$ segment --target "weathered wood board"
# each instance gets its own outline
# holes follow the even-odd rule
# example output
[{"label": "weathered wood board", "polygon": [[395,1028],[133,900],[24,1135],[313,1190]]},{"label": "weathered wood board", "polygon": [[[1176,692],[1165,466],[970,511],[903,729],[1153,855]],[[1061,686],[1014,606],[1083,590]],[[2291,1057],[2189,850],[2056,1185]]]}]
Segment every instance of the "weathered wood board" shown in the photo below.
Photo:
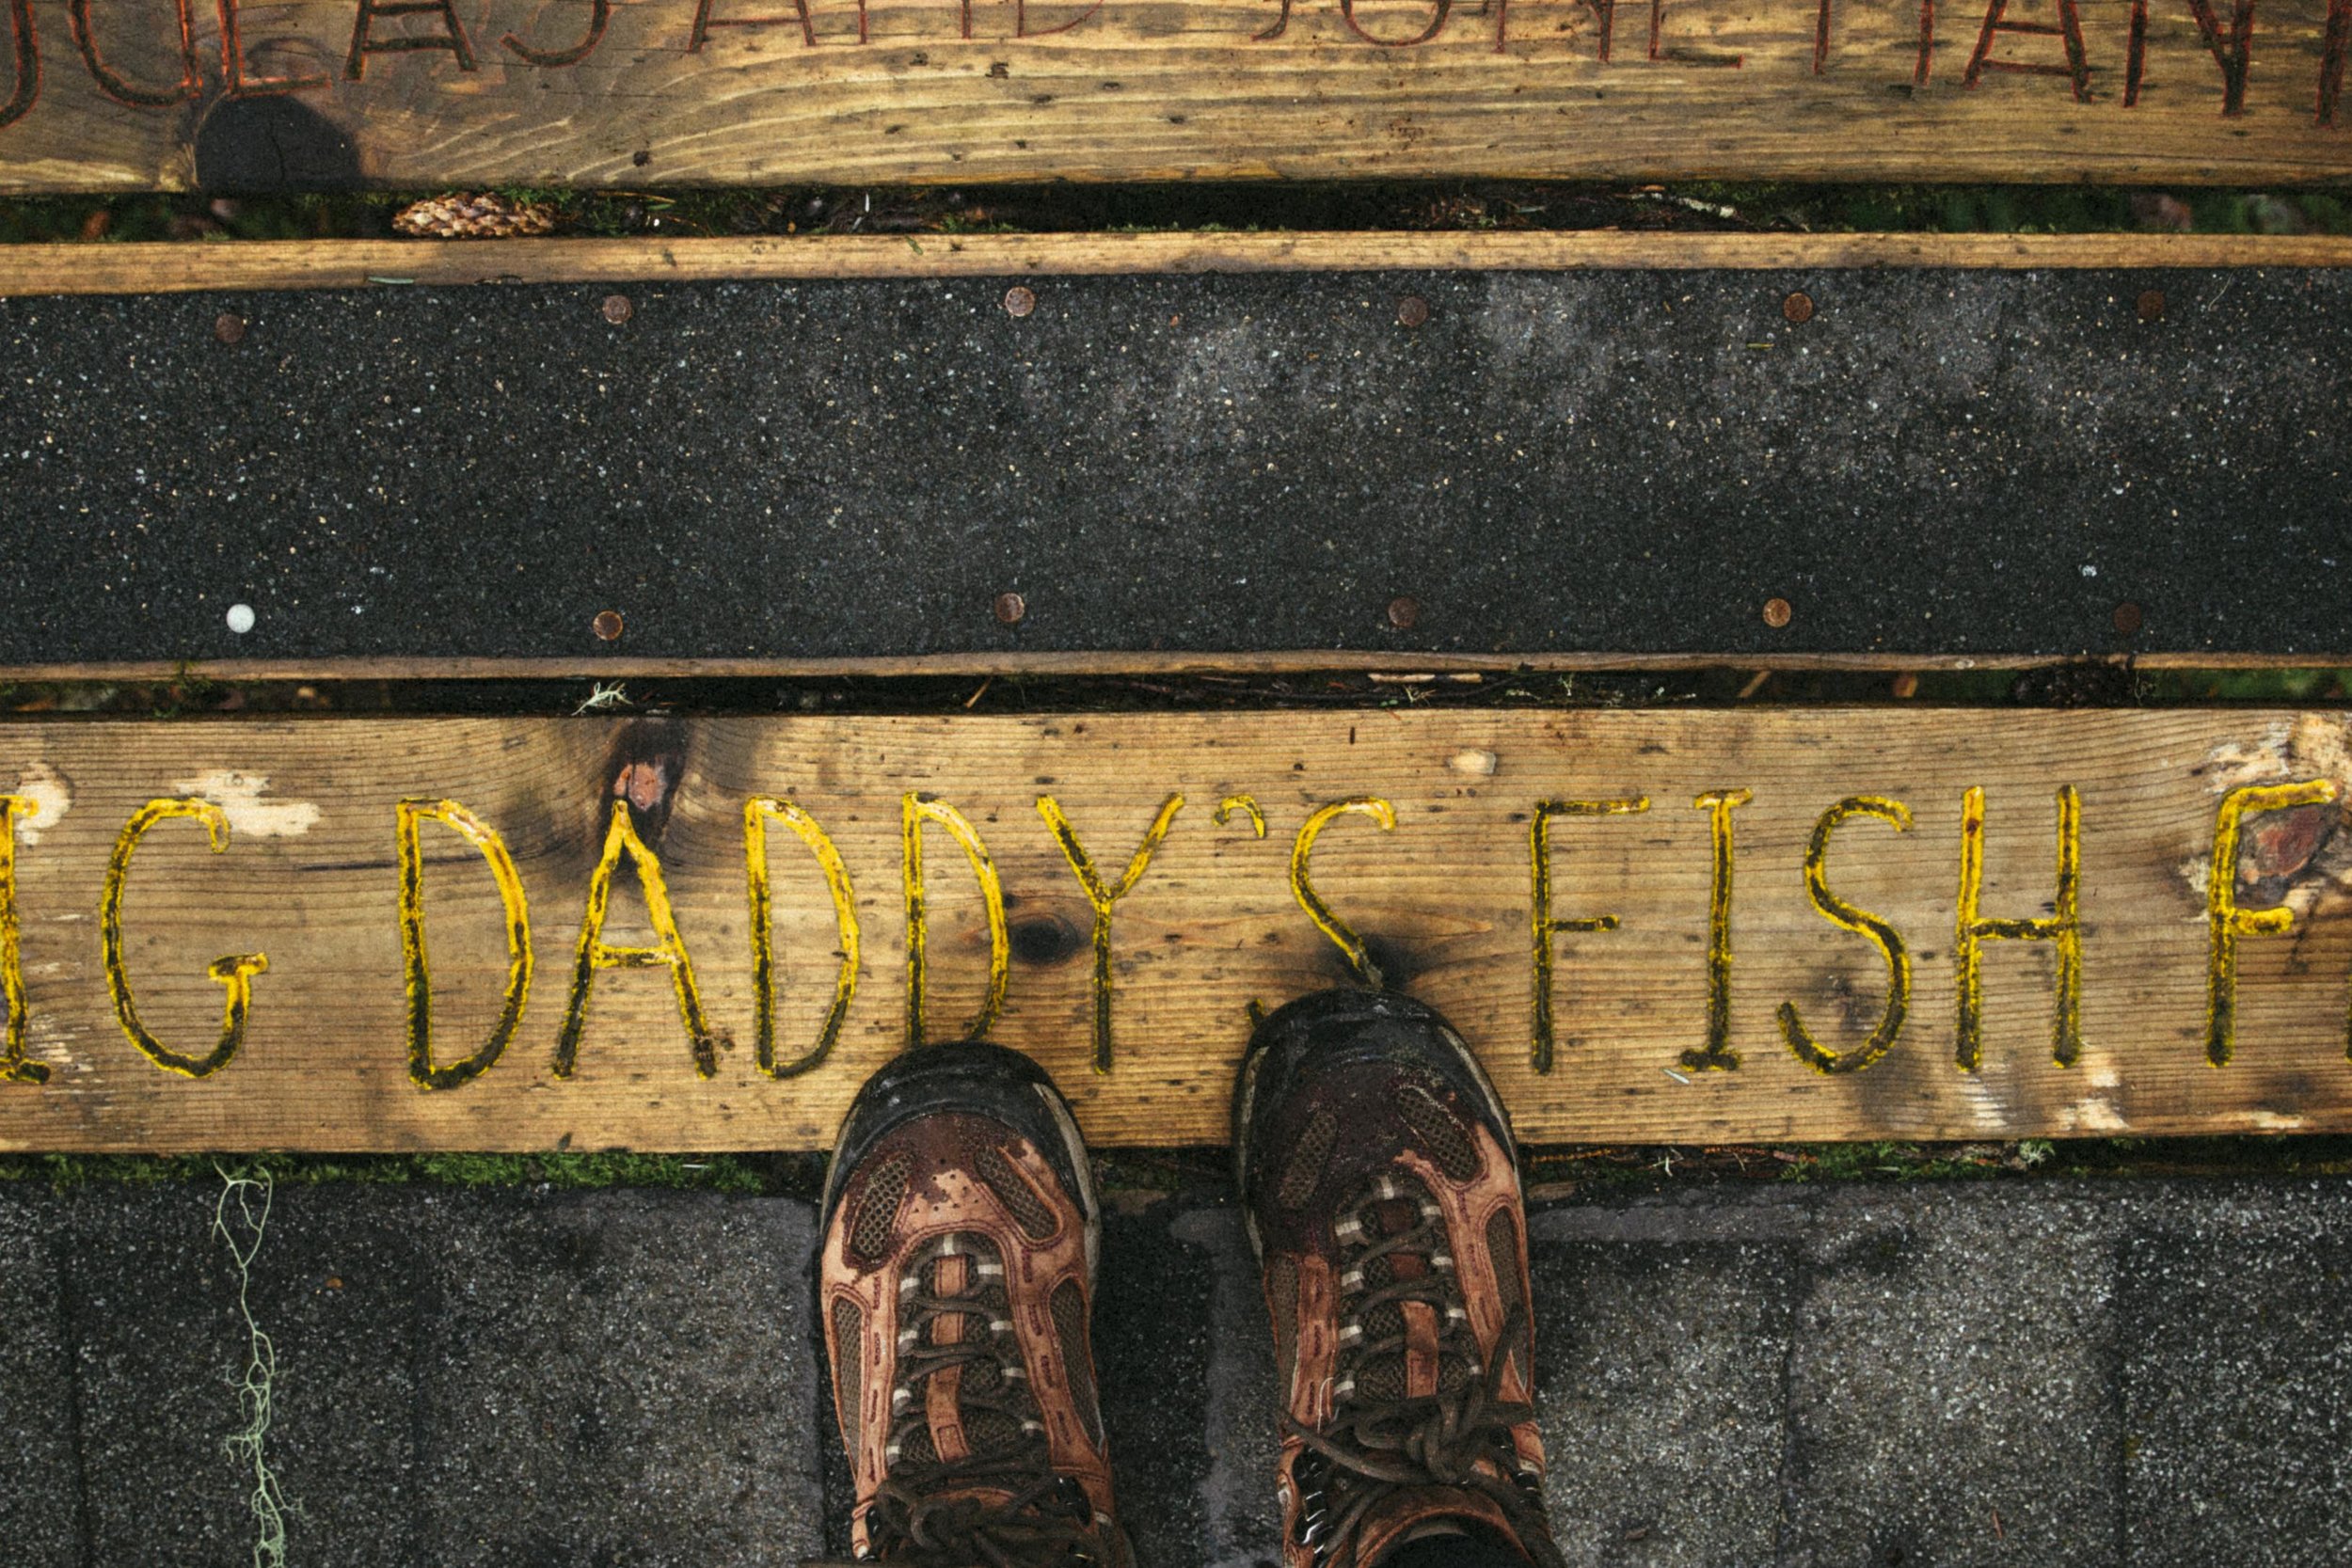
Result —
[{"label": "weathered wood board", "polygon": [[2352,236],[2155,233],[1710,232],[1608,230],[1322,231],[1153,230],[1109,233],[968,233],[922,238],[854,234],[772,238],[549,238],[488,245],[462,240],[40,243],[0,246],[0,298],[290,290],[359,290],[501,283],[683,283],[800,279],[1095,277],[1181,274],[1500,272],[1899,269],[2081,270],[2352,267]]},{"label": "weathered wood board", "polygon": [[[10,723],[0,727],[0,784],[10,795],[23,1056],[0,1088],[0,1148],[98,1149],[740,1148],[823,1147],[863,1076],[909,1039],[907,822],[919,831],[928,1036],[951,1036],[985,1006],[993,947],[978,880],[952,829],[959,815],[1001,880],[1006,978],[994,1037],[1046,1062],[1102,1143],[1218,1142],[1248,1010],[1350,978],[1350,961],[1297,895],[1294,869],[1390,981],[1443,1007],[1482,1053],[1528,1139],[1613,1141],[2071,1135],[2352,1128],[2346,1016],[2352,836],[2340,832],[2352,729],[2340,713],[1837,709],[1469,712],[1413,709],[1172,715]],[[847,984],[839,1037],[824,1059],[775,1079],[760,1072],[746,803],[762,807],[776,1068],[800,1066]],[[1969,790],[1980,788],[1982,930],[1980,1059],[1960,1066],[1958,927]],[[2061,791],[2077,800],[2078,1045],[2062,1022]],[[402,907],[410,854],[431,1051],[414,1065]],[[1051,822],[1058,815],[1088,857],[1111,912],[1099,994],[1094,905]],[[2217,929],[2233,950],[2234,1032],[2217,1053],[2211,1007]],[[647,891],[659,881],[707,1049],[698,1053]],[[2245,832],[2224,834],[2233,900],[2209,898],[2218,820],[2234,801]],[[1905,1016],[1887,1034],[1891,967],[1882,938],[1909,967]],[[480,1062],[512,993],[522,1003],[502,1057]],[[582,946],[602,854],[608,922]],[[225,1065],[223,1002],[250,1001]],[[509,913],[532,963],[515,994]],[[1155,819],[1157,849],[1112,901]],[[128,996],[146,1047],[122,1026],[109,986]],[[1809,1066],[1780,1016],[1787,1003],[1812,1041]],[[1815,879],[1808,846],[1840,802]],[[639,873],[628,833],[655,856],[659,878]],[[511,857],[514,911],[500,894],[499,855]],[[1548,994],[1551,1064],[1535,1070]]]},{"label": "weathered wood board", "polygon": [[1493,175],[2226,181],[2335,180],[2349,169],[2341,92],[2352,17],[2344,0],[2226,7],[2204,0],[1999,0],[1956,8],[1921,0],[7,0],[0,62],[0,183],[11,190],[558,182],[625,186],[729,182]]}]

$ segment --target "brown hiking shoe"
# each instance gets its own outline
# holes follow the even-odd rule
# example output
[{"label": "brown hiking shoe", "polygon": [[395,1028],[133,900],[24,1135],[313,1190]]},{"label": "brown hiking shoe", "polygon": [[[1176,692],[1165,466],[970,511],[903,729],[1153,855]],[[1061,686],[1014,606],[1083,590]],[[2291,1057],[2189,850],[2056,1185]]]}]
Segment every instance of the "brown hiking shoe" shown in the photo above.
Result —
[{"label": "brown hiking shoe", "polygon": [[952,1044],[912,1050],[884,1066],[862,1089],[845,1120],[826,1182],[819,1297],[839,1422],[858,1497],[852,1532],[857,1560],[937,1568],[1130,1568],[1130,1553],[1115,1517],[1089,1332],[1100,1220],[1086,1153],[1066,1101],[1028,1058],[992,1044]]},{"label": "brown hiking shoe", "polygon": [[1463,1041],[1431,1008],[1398,994],[1331,990],[1300,1000],[1269,1016],[1254,1034],[1236,1088],[1234,1143],[1245,1216],[1262,1264],[1285,1406],[1279,1476],[1287,1568],[1367,1568],[1392,1546],[1436,1533],[1495,1537],[1541,1568],[1561,1564],[1543,1513],[1543,1452],[1532,1402],[1533,1359],[1524,1216],[1513,1143],[1502,1103]]}]

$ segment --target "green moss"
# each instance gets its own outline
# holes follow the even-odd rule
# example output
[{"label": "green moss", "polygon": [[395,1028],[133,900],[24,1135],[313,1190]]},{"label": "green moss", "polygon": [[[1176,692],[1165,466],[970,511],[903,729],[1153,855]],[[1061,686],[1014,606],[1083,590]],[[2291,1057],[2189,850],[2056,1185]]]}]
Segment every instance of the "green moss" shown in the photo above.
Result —
[{"label": "green moss", "polygon": [[[1419,182],[1171,182],[1145,185],[848,189],[820,187],[589,191],[531,185],[501,187],[501,195],[555,207],[564,231],[592,235],[843,232],[1091,231],[1657,227],[1821,231],[2095,232],[2190,226],[2207,233],[2352,232],[2352,197],[2339,190],[2186,189],[2171,194],[2078,185],[1798,184],[1697,182],[1663,189],[1587,183],[1457,181]],[[47,197],[0,201],[0,242],[320,239],[387,236],[394,212],[429,192],[358,191],[217,199],[197,193]]]},{"label": "green moss", "polygon": [[[462,1153],[349,1156],[262,1155],[243,1163],[265,1168],[280,1186],[339,1182],[379,1184],[428,1183],[471,1187],[540,1186],[570,1190],[627,1187],[812,1196],[822,1174],[815,1156],[689,1155],[557,1152],[529,1155]],[[34,1154],[0,1156],[0,1180],[41,1181],[59,1189],[97,1183],[215,1182],[215,1157]]]}]

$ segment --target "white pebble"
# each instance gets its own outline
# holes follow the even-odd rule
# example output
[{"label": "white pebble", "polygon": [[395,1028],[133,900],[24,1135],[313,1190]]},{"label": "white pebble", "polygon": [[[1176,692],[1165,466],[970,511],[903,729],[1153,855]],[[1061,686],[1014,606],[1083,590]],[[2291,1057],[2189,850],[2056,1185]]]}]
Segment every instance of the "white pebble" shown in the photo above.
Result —
[{"label": "white pebble", "polygon": [[241,635],[249,632],[256,624],[256,613],[252,607],[244,603],[236,603],[230,607],[226,615],[226,624],[232,633]]}]

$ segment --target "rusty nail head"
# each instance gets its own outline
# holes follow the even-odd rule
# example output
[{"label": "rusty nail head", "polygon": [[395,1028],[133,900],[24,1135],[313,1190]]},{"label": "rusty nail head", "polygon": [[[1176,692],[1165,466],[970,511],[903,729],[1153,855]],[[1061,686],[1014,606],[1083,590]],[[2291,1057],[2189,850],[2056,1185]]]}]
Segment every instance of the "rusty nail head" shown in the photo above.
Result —
[{"label": "rusty nail head", "polygon": [[2140,630],[2144,619],[2142,608],[2136,602],[2127,600],[2118,604],[2112,613],[2112,623],[2117,632],[2129,636]]},{"label": "rusty nail head", "polygon": [[1012,626],[1023,620],[1025,614],[1025,600],[1020,593],[1008,591],[997,594],[993,604],[993,612],[996,619],[1004,625]]},{"label": "rusty nail head", "polygon": [[632,319],[634,312],[633,301],[626,294],[615,293],[606,296],[602,303],[600,311],[606,321],[614,325],[624,325]]},{"label": "rusty nail head", "polygon": [[1387,608],[1387,619],[1391,626],[1400,630],[1409,630],[1417,624],[1421,609],[1418,600],[1411,595],[1399,595],[1391,600]]},{"label": "rusty nail head", "polygon": [[1036,307],[1037,297],[1034,292],[1026,286],[1015,285],[1008,290],[1003,300],[1004,309],[1011,316],[1017,319],[1025,318],[1032,314]]},{"label": "rusty nail head", "polygon": [[1787,295],[1783,303],[1783,313],[1787,321],[1793,325],[1802,325],[1813,319],[1816,309],[1815,303],[1805,292],[1798,291]]},{"label": "rusty nail head", "polygon": [[1399,302],[1397,316],[1398,323],[1406,328],[1417,328],[1426,324],[1431,314],[1431,308],[1424,299],[1417,295],[1406,295]]},{"label": "rusty nail head", "polygon": [[233,345],[241,342],[246,335],[247,325],[246,319],[239,315],[225,312],[218,315],[214,325],[214,336],[223,344]]},{"label": "rusty nail head", "polygon": [[2166,298],[2163,291],[2151,289],[2141,293],[2137,297],[2136,308],[2138,318],[2144,322],[2153,322],[2162,318],[2166,308]]},{"label": "rusty nail head", "polygon": [[606,610],[596,614],[592,623],[592,629],[596,637],[602,641],[611,641],[621,638],[624,626],[623,616],[613,610]]},{"label": "rusty nail head", "polygon": [[1763,607],[1762,617],[1767,626],[1775,629],[1783,628],[1789,625],[1793,617],[1793,610],[1789,601],[1783,597],[1775,596],[1767,600]]}]

